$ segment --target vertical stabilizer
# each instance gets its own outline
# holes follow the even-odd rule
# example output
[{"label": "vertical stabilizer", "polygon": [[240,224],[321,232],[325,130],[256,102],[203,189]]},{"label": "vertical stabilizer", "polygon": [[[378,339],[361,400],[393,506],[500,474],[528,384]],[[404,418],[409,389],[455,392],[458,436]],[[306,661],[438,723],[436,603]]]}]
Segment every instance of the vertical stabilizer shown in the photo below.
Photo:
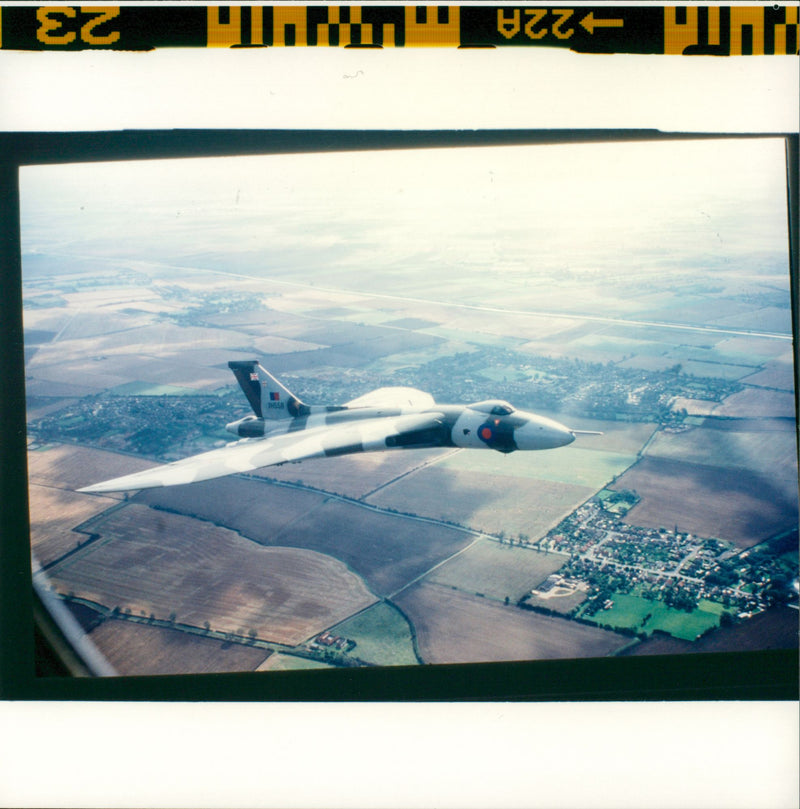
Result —
[{"label": "vertical stabilizer", "polygon": [[229,361],[229,365],[247,398],[256,416],[265,419],[280,419],[293,418],[299,415],[303,403],[255,360],[246,361]]}]

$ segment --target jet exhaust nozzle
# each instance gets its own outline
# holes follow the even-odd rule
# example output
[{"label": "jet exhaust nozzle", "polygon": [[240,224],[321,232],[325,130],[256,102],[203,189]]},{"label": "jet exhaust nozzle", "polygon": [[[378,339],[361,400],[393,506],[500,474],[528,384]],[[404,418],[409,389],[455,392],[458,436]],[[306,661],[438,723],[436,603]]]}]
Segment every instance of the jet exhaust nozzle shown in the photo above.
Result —
[{"label": "jet exhaust nozzle", "polygon": [[237,436],[242,438],[257,437],[262,437],[265,433],[265,427],[264,420],[253,415],[250,415],[226,425],[226,430]]}]

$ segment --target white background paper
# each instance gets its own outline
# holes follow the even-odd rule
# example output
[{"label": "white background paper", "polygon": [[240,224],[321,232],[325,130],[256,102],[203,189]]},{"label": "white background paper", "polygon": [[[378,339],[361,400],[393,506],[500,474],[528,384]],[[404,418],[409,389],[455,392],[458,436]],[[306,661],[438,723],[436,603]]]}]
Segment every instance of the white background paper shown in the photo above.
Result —
[{"label": "white background paper", "polygon": [[[790,703],[387,705],[176,704],[6,703],[0,705],[0,806],[10,806],[527,807],[795,807],[798,778],[798,708]],[[653,56],[589,56],[542,48],[475,51],[440,49],[359,51],[272,48],[260,50],[167,50],[148,53],[0,53],[0,128],[9,131],[195,127],[370,128],[640,127],[692,131],[781,132],[798,130],[798,64],[793,57],[698,58]]]}]

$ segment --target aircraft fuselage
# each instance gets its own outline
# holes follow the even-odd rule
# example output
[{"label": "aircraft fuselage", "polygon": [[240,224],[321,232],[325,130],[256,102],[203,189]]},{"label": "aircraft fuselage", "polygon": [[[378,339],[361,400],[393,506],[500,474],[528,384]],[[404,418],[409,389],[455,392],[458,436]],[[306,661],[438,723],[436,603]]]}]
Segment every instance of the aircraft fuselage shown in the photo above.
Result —
[{"label": "aircraft fuselage", "polygon": [[351,422],[357,431],[358,421],[412,415],[430,415],[432,424],[421,429],[387,437],[377,449],[441,447],[455,447],[477,449],[493,449],[505,453],[517,450],[540,450],[564,446],[572,442],[575,437],[572,431],[555,421],[536,414],[512,408],[506,403],[495,399],[470,405],[437,405],[427,408],[321,407],[307,408],[310,412],[285,422],[276,422],[250,416],[228,424],[226,429],[237,436],[251,438],[270,436]]},{"label": "aircraft fuselage", "polygon": [[428,393],[409,387],[383,387],[341,405],[321,406],[305,404],[255,360],[235,360],[228,363],[252,408],[252,414],[227,425],[227,430],[242,439],[205,453],[81,488],[80,492],[97,493],[189,484],[234,474],[247,473],[270,466],[310,459],[389,450],[449,447],[496,450],[505,453],[521,450],[543,450],[569,445],[578,433],[548,418],[514,408],[506,402],[494,399],[466,405],[441,405]]}]

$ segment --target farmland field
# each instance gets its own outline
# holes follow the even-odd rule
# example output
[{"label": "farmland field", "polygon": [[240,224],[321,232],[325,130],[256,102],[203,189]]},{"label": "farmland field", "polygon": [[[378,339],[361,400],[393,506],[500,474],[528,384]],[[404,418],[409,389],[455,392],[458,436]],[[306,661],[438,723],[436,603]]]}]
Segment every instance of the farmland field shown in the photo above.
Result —
[{"label": "farmland field", "polygon": [[719,626],[719,610],[715,609],[711,610],[697,609],[690,613],[672,608],[659,601],[652,601],[628,594],[616,593],[612,595],[613,605],[610,609],[601,611],[586,619],[601,625],[607,625],[617,628],[629,628],[650,633],[657,630],[688,641],[692,641],[707,630]]},{"label": "farmland field", "polygon": [[[447,470],[434,466],[408,476],[386,487],[368,498],[369,502],[387,509],[412,510],[419,515],[452,522],[489,533],[504,531],[507,535],[527,534],[533,539],[543,535],[573,509],[594,493],[593,488],[540,480],[534,481],[522,478],[489,476],[474,472],[451,469]],[[436,497],[431,497],[431,492],[437,492]]]},{"label": "farmland field", "polygon": [[213,673],[255,670],[264,663],[269,651],[197,636],[170,629],[118,620],[106,620],[88,636],[120,675],[143,675]]},{"label": "farmland field", "polygon": [[412,632],[407,620],[397,609],[385,602],[378,602],[364,611],[331,628],[331,634],[345,637],[356,642],[357,646],[353,651],[354,656],[365,662],[377,665],[413,665],[419,662],[414,651]]},{"label": "farmland field", "polygon": [[794,396],[793,392],[767,390],[748,388],[727,398],[715,411],[715,415],[743,418],[795,418],[795,407]]},{"label": "farmland field", "polygon": [[489,540],[478,540],[475,544],[431,573],[424,581],[455,588],[469,594],[480,593],[489,598],[503,601],[507,596],[511,603],[515,603],[550,575],[564,565],[569,557],[559,554],[547,554],[531,549],[503,544]]},{"label": "farmland field", "polygon": [[[81,358],[69,363],[63,362],[63,358],[56,357],[53,365],[31,368],[26,384],[30,396],[37,393],[42,396],[63,396],[62,389],[71,384],[83,384],[84,378],[107,389],[136,380],[142,384],[159,385],[164,384],[189,389],[212,391],[231,382],[229,371],[207,367],[208,361],[237,358],[238,354],[230,351],[206,351],[196,348],[187,349],[178,360],[149,352],[145,362],[140,354],[128,353],[105,354],[92,356],[92,346],[83,346],[77,351]],[[71,373],[66,373],[65,368],[71,369]]]},{"label": "farmland field", "polygon": [[635,340],[651,344],[656,350],[683,347],[684,348],[696,346],[702,348],[707,346],[709,342],[709,333],[702,330],[695,331],[687,330],[676,331],[672,329],[653,325],[612,324],[602,330],[604,334],[629,340]]},{"label": "farmland field", "polygon": [[617,364],[622,368],[631,368],[654,372],[659,372],[664,371],[668,368],[674,366],[676,362],[674,358],[661,355],[638,354]]},{"label": "farmland field", "polygon": [[135,501],[195,517],[228,527],[264,544],[289,526],[302,515],[319,507],[324,500],[324,495],[314,492],[290,489],[278,489],[264,482],[233,477],[223,478],[164,489],[145,490],[136,495]]},{"label": "farmland field", "polygon": [[612,360],[619,363],[626,356],[652,353],[654,351],[664,351],[647,342],[633,339],[626,339],[621,336],[614,337],[603,333],[593,333],[576,339],[571,342],[571,347],[579,351],[581,356],[587,355],[594,355],[604,361]]},{"label": "farmland field", "polygon": [[733,542],[741,548],[749,547],[797,524],[797,500],[787,495],[773,484],[769,477],[743,469],[725,469],[663,458],[646,457],[624,474],[611,488],[635,490],[642,500],[626,514],[625,523],[654,528],[677,525],[679,529],[703,537],[714,537]]},{"label": "farmland field", "polygon": [[387,452],[367,453],[331,458],[310,459],[301,463],[266,468],[253,473],[260,477],[289,482],[301,481],[303,485],[358,499],[363,497],[378,487],[410,472],[432,463],[437,463],[455,450],[448,449],[430,449]]},{"label": "farmland field", "polygon": [[532,486],[538,485],[533,481],[541,480],[599,489],[634,463],[636,456],[605,451],[591,446],[594,436],[589,436],[580,439],[582,446],[572,445],[560,451],[542,452],[517,452],[510,454],[479,452],[461,452],[445,459],[439,464],[439,468],[480,473],[493,477],[504,476],[530,480]]},{"label": "farmland field", "polygon": [[324,669],[332,668],[332,665],[324,662],[289,654],[277,652],[270,655],[257,669],[259,671],[292,671],[301,670]]},{"label": "farmland field", "polygon": [[709,416],[713,414],[719,403],[712,400],[698,399],[679,396],[673,398],[670,407],[673,412],[684,410],[688,416]]},{"label": "farmland field", "polygon": [[775,421],[771,422],[759,421],[750,430],[750,423],[733,422],[731,429],[719,429],[726,422],[713,422],[678,433],[660,432],[648,448],[646,456],[664,458],[732,469],[748,469],[764,476],[788,498],[795,497],[797,489],[797,457],[794,438],[795,431],[793,423]]},{"label": "farmland field", "polygon": [[662,635],[656,635],[624,651],[622,655],[651,655],[723,652],[743,652],[764,649],[797,649],[798,614],[796,609],[783,606],[772,608],[740,624],[721,627],[708,635],[692,642]]},{"label": "farmland field", "polygon": [[229,527],[264,545],[282,546],[315,550],[341,560],[367,583],[368,587],[379,596],[386,596],[403,586],[438,562],[464,547],[472,539],[462,531],[387,513],[378,512],[316,493],[272,485],[263,481],[228,478],[169,489],[155,489],[137,494],[137,501],[160,505]]},{"label": "farmland field", "polygon": [[512,337],[502,336],[468,328],[461,329],[450,326],[443,326],[424,329],[420,333],[451,342],[465,342],[476,345],[483,346],[506,347],[518,347],[520,339]]},{"label": "farmland field", "polygon": [[443,342],[436,346],[428,347],[421,351],[406,351],[388,354],[374,360],[369,369],[377,376],[392,375],[399,370],[406,371],[410,368],[419,367],[427,363],[443,357],[451,357],[456,354],[468,352],[476,350],[474,346],[450,341]]},{"label": "farmland field", "polygon": [[412,619],[416,627],[420,653],[425,663],[449,663],[591,657],[610,655],[629,641],[614,633],[558,618],[523,610],[487,599],[468,595],[441,585],[421,584],[408,589],[396,598],[399,607]]},{"label": "farmland field", "polygon": [[751,373],[755,369],[751,366],[739,364],[725,364],[711,361],[690,360],[682,362],[682,372],[695,376],[710,378],[718,378],[728,380],[739,380]]},{"label": "farmland field", "polygon": [[114,500],[106,498],[89,498],[67,490],[42,485],[32,484],[29,488],[29,506],[32,517],[30,527],[31,547],[40,565],[46,565],[60,557],[88,539],[88,535],[72,531],[75,527],[114,504]]},{"label": "farmland field", "polygon": [[[752,352],[743,352],[731,347],[730,341],[722,341],[711,347],[692,347],[688,348],[678,347],[672,348],[667,352],[668,356],[674,357],[684,363],[691,363],[696,362],[702,365],[716,365],[738,367],[745,369],[749,368],[751,372],[764,364],[766,357],[762,354],[756,354]],[[683,365],[681,370],[686,371],[687,367]],[[705,375],[713,376],[713,373]],[[695,374],[701,376],[705,374]]]},{"label": "farmland field", "polygon": [[762,370],[748,377],[744,380],[748,385],[761,386],[769,388],[779,388],[788,391],[794,391],[794,370],[790,357],[788,362],[779,362],[771,363]]},{"label": "farmland field", "polygon": [[781,340],[773,341],[757,337],[740,335],[741,336],[732,336],[718,343],[717,348],[729,353],[747,357],[749,362],[755,365],[767,364],[770,360],[785,361],[791,364],[793,362],[791,344]]},{"label": "farmland field", "polygon": [[195,389],[180,387],[172,385],[155,385],[150,383],[138,382],[128,382],[111,389],[110,392],[116,395],[135,396],[169,396],[198,395],[199,391]]},{"label": "farmland field", "polygon": [[[96,356],[119,355],[138,358],[141,368],[146,371],[149,363],[142,359],[160,355],[172,357],[184,350],[212,349],[225,349],[232,350],[246,342],[246,335],[235,332],[203,327],[181,326],[165,322],[142,322],[141,318],[131,318],[119,313],[110,313],[101,317],[114,322],[114,328],[107,332],[101,330],[106,320],[97,324],[98,335],[90,340],[85,336],[70,333],[74,324],[78,324],[89,316],[78,313],[56,342],[41,347],[35,359],[29,367],[35,375],[46,374],[51,375],[74,368],[76,363],[83,363],[83,367],[90,368]],[[86,328],[93,329],[90,321]]]},{"label": "farmland field", "polygon": [[375,601],[361,580],[336,559],[313,551],[287,548],[266,548],[225,529],[182,516],[155,511],[140,505],[127,505],[94,527],[102,538],[50,569],[49,579],[56,588],[123,611],[203,627],[206,621],[212,629],[247,635],[253,629],[260,638],[291,646]]},{"label": "farmland field", "polygon": [[292,527],[290,536],[284,535],[280,537],[281,544],[296,544],[331,554],[340,559],[363,578],[373,592],[380,596],[387,596],[426,571],[433,565],[464,547],[471,540],[468,535],[445,526],[438,526],[390,514],[377,513],[341,502],[331,501],[318,511],[298,520]]},{"label": "farmland field", "polygon": [[[586,449],[636,456],[658,427],[652,423],[631,423],[593,419],[555,414],[554,418],[565,421],[571,428],[584,430],[601,431],[603,435],[594,435],[578,439]],[[572,445],[568,449],[578,448],[577,443]]]},{"label": "farmland field", "polygon": [[[33,484],[63,489],[70,492],[101,480],[139,471],[153,467],[154,463],[147,460],[106,451],[68,445],[51,445],[28,453],[28,466],[29,482]],[[123,495],[113,492],[106,497],[120,500]]]},{"label": "farmland field", "polygon": [[764,307],[745,312],[739,313],[735,317],[719,318],[720,325],[735,324],[736,328],[741,328],[761,331],[762,330],[791,334],[792,328],[790,307]]}]

